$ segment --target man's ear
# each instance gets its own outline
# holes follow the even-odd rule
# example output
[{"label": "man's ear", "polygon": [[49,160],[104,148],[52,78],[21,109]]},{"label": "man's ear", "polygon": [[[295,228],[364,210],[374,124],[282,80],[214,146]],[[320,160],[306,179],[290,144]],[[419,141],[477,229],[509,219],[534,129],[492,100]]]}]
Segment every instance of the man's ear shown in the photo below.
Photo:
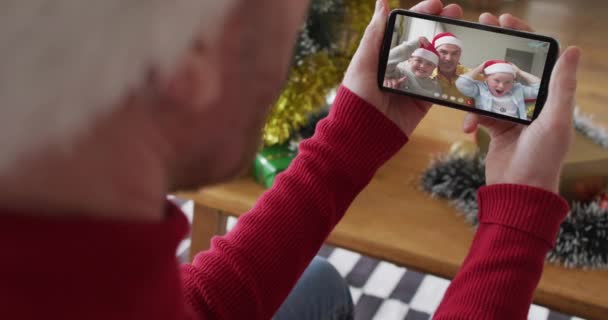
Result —
[{"label": "man's ear", "polygon": [[173,73],[167,75],[164,80],[164,94],[177,104],[195,110],[203,108],[219,98],[221,88],[221,77],[220,70],[221,62],[218,55],[211,50],[205,50],[210,47],[198,42],[188,51],[176,65]]}]

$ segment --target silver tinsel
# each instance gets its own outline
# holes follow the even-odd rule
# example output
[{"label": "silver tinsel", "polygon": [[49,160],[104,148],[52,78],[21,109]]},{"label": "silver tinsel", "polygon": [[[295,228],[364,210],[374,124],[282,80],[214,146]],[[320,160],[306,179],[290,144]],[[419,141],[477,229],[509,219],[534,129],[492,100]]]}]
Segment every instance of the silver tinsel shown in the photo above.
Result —
[{"label": "silver tinsel", "polygon": [[577,107],[574,114],[574,126],[576,130],[593,141],[597,144],[606,149],[608,149],[608,133],[605,128],[600,127],[593,122],[593,118],[589,115],[582,114]]},{"label": "silver tinsel", "polygon": [[[562,264],[568,267],[597,268],[608,269],[608,210],[600,208],[599,201],[587,203],[571,203],[571,211],[560,227],[555,247],[547,256],[548,261]],[[447,199],[459,211],[463,213],[467,221],[476,227],[478,222],[477,190],[485,184],[485,166],[484,159],[480,157],[469,159],[452,156],[445,156],[434,161],[423,175],[421,184],[424,190],[433,196]],[[594,123],[591,116],[582,114],[577,107],[574,116],[574,126],[576,130],[602,147],[608,150],[608,131]]]},{"label": "silver tinsel", "polygon": [[341,24],[339,23],[345,18],[344,0],[313,0],[311,4],[308,19],[302,27],[300,31],[294,54],[294,63],[298,65],[302,64],[304,59],[321,51],[332,52],[338,48]]},{"label": "silver tinsel", "polygon": [[478,224],[477,211],[477,190],[485,184],[485,162],[479,157],[471,159],[462,158],[449,155],[437,159],[432,162],[430,167],[424,174],[422,178],[422,188],[433,196],[450,200],[451,204],[464,214],[467,221],[475,226]]},{"label": "silver tinsel", "polygon": [[575,203],[571,205],[571,211],[566,220],[562,223],[555,248],[549,253],[548,257],[549,261],[562,263],[568,267],[577,267],[608,268],[608,212],[600,207],[597,202],[592,202],[587,204],[579,203]]},{"label": "silver tinsel", "polygon": [[[571,211],[566,219],[561,225],[555,248],[548,254],[547,259],[552,262],[560,263],[568,267],[599,268],[608,268],[608,212],[600,208],[598,202],[593,202],[588,204],[576,203],[571,204]],[[433,196],[446,199],[459,211],[464,214],[467,221],[476,227],[478,222],[477,190],[485,184],[485,164],[482,158],[467,159],[451,156],[445,156],[433,162],[422,177],[422,188]]]}]

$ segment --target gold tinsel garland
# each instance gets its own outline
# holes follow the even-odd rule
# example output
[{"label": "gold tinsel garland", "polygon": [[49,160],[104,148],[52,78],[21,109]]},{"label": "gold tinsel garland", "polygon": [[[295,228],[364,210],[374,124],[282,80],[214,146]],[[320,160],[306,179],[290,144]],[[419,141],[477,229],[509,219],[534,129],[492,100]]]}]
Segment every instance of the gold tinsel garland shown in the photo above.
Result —
[{"label": "gold tinsel garland", "polygon": [[[365,0],[347,0],[346,5],[346,20],[344,24],[342,47],[334,54],[322,51],[305,58],[300,64],[293,67],[291,71],[285,87],[271,112],[264,128],[263,140],[266,146],[285,143],[290,137],[293,131],[298,130],[307,123],[308,115],[319,110],[326,105],[326,98],[330,91],[339,85],[350,60],[356,51],[361,37],[373,14],[375,1]],[[390,0],[392,6],[398,5],[399,0]]]}]

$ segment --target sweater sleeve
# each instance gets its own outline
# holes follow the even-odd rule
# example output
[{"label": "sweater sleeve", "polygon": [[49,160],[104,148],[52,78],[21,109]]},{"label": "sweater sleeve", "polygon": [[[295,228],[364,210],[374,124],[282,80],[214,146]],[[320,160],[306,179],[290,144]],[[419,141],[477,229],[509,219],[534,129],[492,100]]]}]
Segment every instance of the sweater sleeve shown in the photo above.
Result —
[{"label": "sweater sleeve", "polygon": [[419,44],[417,39],[405,42],[393,48],[389,51],[389,55],[387,63],[386,77],[393,78],[397,77],[398,72],[397,67],[398,64],[405,61],[409,59],[412,53],[415,51]]},{"label": "sweater sleeve", "polygon": [[342,86],[339,91],[329,116],[319,123],[314,137],[301,144],[299,153],[288,170],[278,176],[273,187],[261,197],[251,211],[242,216],[232,231],[223,237],[214,237],[210,249],[197,255],[192,264],[183,266],[182,271],[187,302],[199,318],[228,319],[269,319],[274,315],[322,244],[357,195],[369,182],[377,169],[403,146],[407,140],[403,132],[375,108]]},{"label": "sweater sleeve", "polygon": [[2,256],[0,267],[0,319],[124,320],[129,319],[163,320],[170,319],[185,319],[182,291],[179,279],[179,268],[176,262],[176,248],[188,230],[188,222],[180,209],[171,203],[167,203],[167,215],[163,221],[131,221],[124,219],[115,220],[70,214],[55,216],[36,211],[28,212],[0,209],[0,249]]},{"label": "sweater sleeve", "polygon": [[448,289],[433,319],[441,320],[482,319],[507,320],[526,319],[532,301],[533,293],[540,279],[546,254],[553,246],[561,223],[569,210],[566,202],[556,194],[532,187],[517,185],[494,185],[482,188],[479,192],[479,214],[480,224],[468,254],[459,272]]},{"label": "sweater sleeve", "polygon": [[473,98],[478,98],[480,95],[480,90],[477,84],[476,80],[473,79],[468,76],[461,76],[456,80],[455,84],[458,90],[464,95]]},{"label": "sweater sleeve", "polygon": [[522,86],[523,94],[525,99],[536,99],[538,96],[540,88],[540,83],[534,83],[536,84],[525,85],[519,84]]}]

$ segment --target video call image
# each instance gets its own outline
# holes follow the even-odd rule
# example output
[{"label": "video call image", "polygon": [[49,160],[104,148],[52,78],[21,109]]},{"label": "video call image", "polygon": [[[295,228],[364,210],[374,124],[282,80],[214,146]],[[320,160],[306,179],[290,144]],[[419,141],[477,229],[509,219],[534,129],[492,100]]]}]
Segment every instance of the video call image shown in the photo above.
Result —
[{"label": "video call image", "polygon": [[396,18],[384,81],[385,87],[426,96],[455,103],[466,107],[475,108],[528,121],[532,119],[550,44],[546,42],[512,36],[400,15]]}]

